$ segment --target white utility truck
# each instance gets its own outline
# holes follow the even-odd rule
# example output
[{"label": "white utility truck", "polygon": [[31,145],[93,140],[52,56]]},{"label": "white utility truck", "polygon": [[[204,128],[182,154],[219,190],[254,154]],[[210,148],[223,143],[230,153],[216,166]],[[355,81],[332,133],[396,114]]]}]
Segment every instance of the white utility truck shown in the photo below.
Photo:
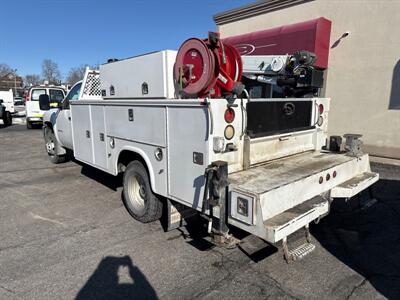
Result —
[{"label": "white utility truck", "polygon": [[[311,66],[313,57],[280,56],[276,58],[258,56],[242,59],[235,48],[221,42],[215,34],[204,40],[192,38],[186,41],[177,52],[168,50],[121,60],[112,60],[100,66],[100,73],[88,70],[80,86],[79,95],[73,100],[74,87],[58,109],[51,109],[46,94],[40,97],[41,109],[48,110],[44,117],[44,133],[47,151],[53,163],[63,161],[68,148],[76,159],[113,175],[123,174],[123,200],[128,211],[136,219],[142,222],[149,222],[160,219],[163,205],[167,205],[169,228],[182,223],[184,218],[194,212],[209,220],[209,231],[216,242],[230,244],[238,241],[229,234],[229,227],[234,226],[272,243],[282,241],[285,258],[289,261],[304,256],[315,248],[310,242],[309,223],[327,215],[332,201],[337,198],[350,198],[376,182],[379,176],[370,170],[369,155],[361,153],[359,135],[347,135],[345,145],[341,145],[341,137],[334,137],[335,147],[327,147],[327,129],[330,100],[303,93],[302,98],[251,98],[262,88],[267,76],[279,75],[279,80],[274,81],[305,89],[304,72],[314,72]],[[292,250],[288,250],[287,237],[300,229],[305,229],[307,242]],[[252,91],[247,91],[240,78],[253,81]],[[314,80],[319,76],[317,71],[311,78],[310,85],[321,85]]]},{"label": "white utility truck", "polygon": [[12,125],[12,116],[15,112],[13,97],[13,93],[11,89],[8,91],[0,91],[0,117],[3,121],[4,126],[8,126]]}]

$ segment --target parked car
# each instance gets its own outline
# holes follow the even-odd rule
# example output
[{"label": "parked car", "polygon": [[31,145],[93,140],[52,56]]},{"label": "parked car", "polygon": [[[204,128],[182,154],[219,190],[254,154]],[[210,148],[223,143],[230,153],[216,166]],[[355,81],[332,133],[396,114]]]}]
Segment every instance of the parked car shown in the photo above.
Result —
[{"label": "parked car", "polygon": [[15,112],[15,116],[20,117],[21,117],[25,116],[26,112],[25,104],[25,100],[21,97],[14,97],[14,104]]},{"label": "parked car", "polygon": [[37,123],[42,123],[44,111],[40,110],[39,105],[39,99],[40,95],[45,94],[49,95],[50,102],[52,107],[58,107],[61,102],[65,96],[65,91],[63,88],[55,86],[35,86],[30,88],[26,95],[26,124],[28,129],[32,129],[32,124]]},{"label": "parked car", "polygon": [[18,106],[25,105],[25,101],[24,100],[22,97],[14,97],[14,104],[15,106],[20,105]]}]

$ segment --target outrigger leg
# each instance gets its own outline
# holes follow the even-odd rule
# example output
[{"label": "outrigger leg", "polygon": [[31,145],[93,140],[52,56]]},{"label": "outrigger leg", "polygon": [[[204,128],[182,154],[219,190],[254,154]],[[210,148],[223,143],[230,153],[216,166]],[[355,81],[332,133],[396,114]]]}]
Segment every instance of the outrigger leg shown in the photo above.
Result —
[{"label": "outrigger leg", "polygon": [[[228,178],[228,164],[224,161],[214,161],[206,170],[206,177],[205,194],[210,196],[203,199],[203,212],[204,214],[206,205],[208,205],[210,213],[209,219],[209,233],[211,234],[213,243],[222,246],[232,247],[241,242],[230,234],[229,233],[229,229],[227,225],[227,210]],[[219,212],[217,218],[213,216],[214,209]]]}]

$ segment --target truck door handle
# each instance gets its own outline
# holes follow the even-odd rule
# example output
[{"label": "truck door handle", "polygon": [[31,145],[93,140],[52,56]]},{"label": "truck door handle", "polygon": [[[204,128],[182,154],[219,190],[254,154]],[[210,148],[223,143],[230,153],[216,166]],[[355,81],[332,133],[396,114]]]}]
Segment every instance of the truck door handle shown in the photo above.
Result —
[{"label": "truck door handle", "polygon": [[88,130],[86,130],[86,137],[89,138],[90,138],[90,131]]},{"label": "truck door handle", "polygon": [[132,121],[133,123],[134,119],[133,109],[128,109],[128,118],[131,123]]},{"label": "truck door handle", "polygon": [[71,117],[68,117],[68,120],[71,121]]}]

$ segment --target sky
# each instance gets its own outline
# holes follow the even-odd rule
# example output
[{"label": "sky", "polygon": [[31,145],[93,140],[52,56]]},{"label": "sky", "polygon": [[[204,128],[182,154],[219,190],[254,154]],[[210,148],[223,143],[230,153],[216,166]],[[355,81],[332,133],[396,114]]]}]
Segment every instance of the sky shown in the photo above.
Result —
[{"label": "sky", "polygon": [[57,63],[63,77],[66,77],[70,68],[84,64],[93,65],[104,63],[109,58],[123,58],[158,50],[171,49],[178,49],[182,42],[191,37],[206,38],[208,31],[216,31],[216,26],[211,17],[215,14],[253,2],[250,0],[149,0],[13,0],[0,0],[0,11],[2,27],[0,38],[0,63],[5,63],[18,70],[16,74],[23,76],[30,74],[41,74],[41,64],[44,59],[51,59]]}]

